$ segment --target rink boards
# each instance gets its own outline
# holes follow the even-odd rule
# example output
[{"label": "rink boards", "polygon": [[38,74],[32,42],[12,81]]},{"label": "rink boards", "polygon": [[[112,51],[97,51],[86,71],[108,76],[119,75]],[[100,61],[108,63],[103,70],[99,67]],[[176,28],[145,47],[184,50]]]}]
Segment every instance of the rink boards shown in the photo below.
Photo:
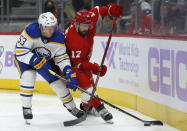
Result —
[{"label": "rink boards", "polygon": [[[108,68],[106,76],[100,79],[98,85],[100,87],[97,91],[100,97],[113,103],[116,104],[131,108],[156,119],[162,120],[171,125],[182,130],[187,130],[187,59],[187,41],[181,40],[173,40],[152,38],[119,37],[115,36],[112,39],[105,62]],[[0,35],[0,88],[9,89],[15,89],[19,90],[19,74],[13,61],[13,53],[17,35]],[[107,40],[107,37],[103,36],[95,36],[95,42],[91,61],[100,63],[103,55]],[[35,91],[41,93],[46,93],[55,94],[49,87],[47,83],[38,75]],[[81,93],[73,93],[73,95],[79,97]]]}]

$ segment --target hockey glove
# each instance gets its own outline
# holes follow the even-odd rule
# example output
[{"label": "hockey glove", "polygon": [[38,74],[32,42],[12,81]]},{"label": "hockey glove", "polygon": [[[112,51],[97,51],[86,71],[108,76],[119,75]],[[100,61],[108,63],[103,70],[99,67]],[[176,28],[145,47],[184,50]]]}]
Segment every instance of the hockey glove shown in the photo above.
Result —
[{"label": "hockey glove", "polygon": [[42,58],[38,57],[35,53],[31,58],[29,62],[30,64],[31,65],[37,70],[41,69],[46,63],[47,61],[45,57]]},{"label": "hockey glove", "polygon": [[74,91],[76,91],[77,87],[76,84],[77,86],[77,82],[76,73],[72,71],[71,67],[68,65],[64,67],[63,72],[64,76],[67,81],[66,83],[66,87],[72,89]]},{"label": "hockey glove", "polygon": [[102,69],[100,75],[101,77],[105,75],[107,71],[107,66],[106,65],[102,65]]},{"label": "hockey glove", "polygon": [[100,66],[96,63],[93,63],[92,66],[92,71],[95,75],[99,74],[97,73],[100,72],[100,75],[101,77],[105,75],[107,70],[107,67],[104,65]]},{"label": "hockey glove", "polygon": [[51,69],[52,71],[52,68],[51,66],[44,56],[43,58],[38,57],[35,53],[31,58],[29,62],[36,70],[44,79],[50,83],[57,79],[58,78],[50,74],[48,70]]},{"label": "hockey glove", "polygon": [[121,5],[113,4],[115,3],[111,3],[106,7],[108,7],[108,11],[109,15],[114,17],[118,17],[122,15],[123,7]]},{"label": "hockey glove", "polygon": [[97,75],[98,72],[100,72],[100,76],[104,76],[106,74],[107,68],[104,64],[101,68],[97,63],[93,63],[86,61],[84,62],[82,62],[81,66],[80,64],[80,69],[83,70],[89,70],[93,72],[93,74]]}]

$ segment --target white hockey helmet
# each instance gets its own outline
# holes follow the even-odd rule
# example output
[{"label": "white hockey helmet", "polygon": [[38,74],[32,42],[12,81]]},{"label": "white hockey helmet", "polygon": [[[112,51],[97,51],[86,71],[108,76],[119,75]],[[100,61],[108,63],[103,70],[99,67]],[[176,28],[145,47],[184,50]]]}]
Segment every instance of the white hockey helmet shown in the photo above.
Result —
[{"label": "white hockey helmet", "polygon": [[57,20],[55,16],[50,12],[48,12],[40,14],[39,18],[38,19],[38,23],[40,28],[45,29],[45,27],[52,26],[57,26]]}]

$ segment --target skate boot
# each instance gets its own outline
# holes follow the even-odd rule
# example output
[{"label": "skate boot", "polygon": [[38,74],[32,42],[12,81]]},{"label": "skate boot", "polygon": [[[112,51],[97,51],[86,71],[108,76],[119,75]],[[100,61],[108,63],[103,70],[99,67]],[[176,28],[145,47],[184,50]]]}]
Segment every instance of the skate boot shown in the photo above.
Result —
[{"label": "skate boot", "polygon": [[101,105],[96,108],[98,109],[96,109],[99,114],[105,122],[112,124],[113,124],[112,118],[113,118],[112,114],[105,108],[103,104],[101,104]]},{"label": "skate boot", "polygon": [[72,115],[78,118],[79,118],[84,115],[84,112],[83,111],[78,109],[79,108],[74,107],[73,109],[67,109]]},{"label": "skate boot", "polygon": [[[88,114],[91,115],[96,116],[100,116],[96,109],[92,107],[90,107],[88,111]],[[80,105],[80,109],[85,112],[86,112],[86,106],[85,108],[81,102]]]},{"label": "skate boot", "polygon": [[24,107],[22,108],[23,110],[23,116],[25,120],[26,124],[30,125],[30,121],[33,117],[32,110],[33,109]]}]

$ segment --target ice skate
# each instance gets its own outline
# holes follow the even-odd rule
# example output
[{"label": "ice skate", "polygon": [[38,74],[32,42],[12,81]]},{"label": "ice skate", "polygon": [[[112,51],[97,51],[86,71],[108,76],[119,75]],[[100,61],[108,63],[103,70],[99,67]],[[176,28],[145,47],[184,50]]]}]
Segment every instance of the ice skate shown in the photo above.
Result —
[{"label": "ice skate", "polygon": [[25,123],[28,125],[30,125],[31,119],[33,118],[32,109],[30,108],[23,107],[23,116],[25,120]]},{"label": "ice skate", "polygon": [[113,120],[112,122],[113,117],[111,113],[105,108],[103,104],[99,105],[101,106],[98,106],[96,110],[97,110],[97,111],[104,121],[110,124],[113,124]]}]

